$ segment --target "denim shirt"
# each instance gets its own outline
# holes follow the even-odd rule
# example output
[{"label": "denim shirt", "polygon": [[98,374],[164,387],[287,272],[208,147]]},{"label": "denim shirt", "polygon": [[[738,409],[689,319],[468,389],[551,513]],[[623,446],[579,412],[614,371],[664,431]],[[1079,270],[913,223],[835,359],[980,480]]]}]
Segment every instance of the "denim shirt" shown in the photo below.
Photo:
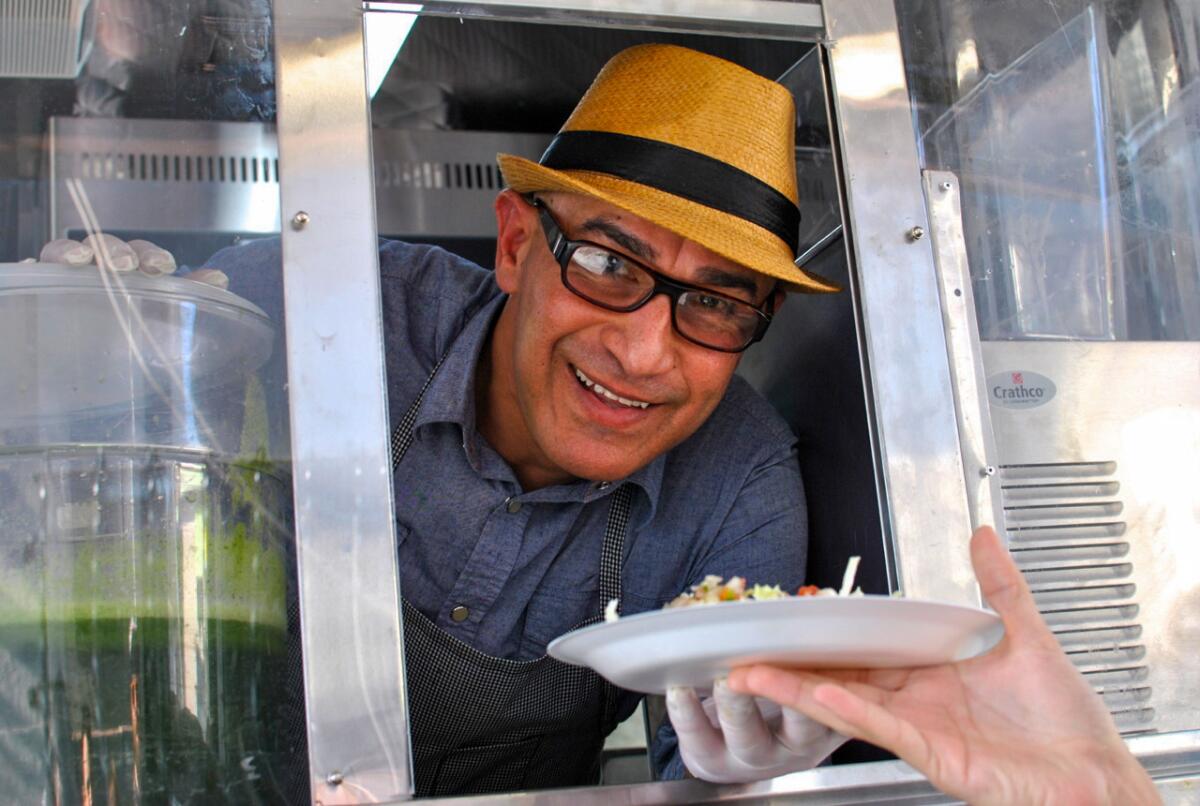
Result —
[{"label": "denim shirt", "polygon": [[[385,241],[379,253],[390,422],[395,428],[439,360],[445,358],[419,406],[412,444],[393,478],[402,594],[445,632],[490,655],[527,660],[542,655],[548,642],[598,612],[600,551],[612,492],[627,481],[634,489],[623,563],[621,612],[626,615],[657,608],[710,573],[793,589],[803,583],[807,542],[806,510],[792,433],[773,408],[736,375],[712,415],[692,436],[624,479],[604,483],[581,480],[525,492],[507,463],[476,430],[475,366],[505,299],[489,271],[435,247]],[[232,291],[245,295],[276,318],[280,305],[278,280],[268,276],[279,263],[278,241],[268,240],[222,250],[206,264],[230,274]],[[633,711],[641,695],[628,694],[618,710],[622,716]],[[455,622],[450,611],[466,606],[468,617]]]}]

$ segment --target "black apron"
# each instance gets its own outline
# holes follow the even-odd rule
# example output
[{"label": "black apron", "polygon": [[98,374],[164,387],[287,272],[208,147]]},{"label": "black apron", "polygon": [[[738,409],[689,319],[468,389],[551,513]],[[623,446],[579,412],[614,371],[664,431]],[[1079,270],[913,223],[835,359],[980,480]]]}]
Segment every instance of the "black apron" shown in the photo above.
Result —
[{"label": "black apron", "polygon": [[[601,747],[606,736],[616,725],[619,690],[590,669],[568,665],[547,656],[525,662],[486,655],[443,631],[405,600],[403,604],[405,659],[416,795],[420,796],[483,793],[593,784],[599,781]],[[621,597],[621,562],[632,494],[627,484],[612,493],[601,556],[598,612],[577,627],[601,621],[605,602]],[[422,398],[440,365],[440,361],[392,434],[393,470],[398,467],[413,439],[412,430]]]}]

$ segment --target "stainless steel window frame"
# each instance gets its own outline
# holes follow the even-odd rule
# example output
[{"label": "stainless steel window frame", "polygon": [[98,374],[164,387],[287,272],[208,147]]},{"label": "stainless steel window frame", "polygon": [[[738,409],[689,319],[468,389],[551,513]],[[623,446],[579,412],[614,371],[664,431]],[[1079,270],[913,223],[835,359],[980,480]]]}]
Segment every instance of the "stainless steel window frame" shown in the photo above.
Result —
[{"label": "stainless steel window frame", "polygon": [[[275,3],[284,260],[301,606],[312,796],[323,803],[375,802],[407,798],[411,790],[390,473],[368,116],[360,10],[355,4],[282,0]],[[854,236],[847,244],[856,267],[862,343],[876,430],[886,527],[899,562],[896,580],[909,595],[956,601],[978,601],[965,549],[969,519],[945,338],[926,220],[894,13],[889,0],[831,0],[825,4],[829,66],[844,164],[844,215]],[[702,0],[623,3],[476,2],[462,5],[435,1],[429,11],[473,16],[538,17],[551,8],[567,10],[572,20],[675,27],[682,19],[703,30],[820,39],[825,35],[809,4]],[[736,800],[850,788],[866,799],[873,787],[932,790],[898,761],[859,768],[828,768],[743,787],[715,787],[696,781],[540,794],[536,799],[646,802]],[[936,568],[911,558],[938,557]]]},{"label": "stainless steel window frame", "polygon": [[400,607],[390,464],[378,264],[361,11],[355,3],[282,0],[274,4],[283,263],[297,555],[310,777],[313,801],[325,804],[379,802],[409,797],[412,781],[402,653]]},{"label": "stainless steel window frame", "polygon": [[908,596],[977,605],[980,596],[969,561],[968,538],[972,525],[967,497],[947,339],[932,248],[897,23],[892,0],[825,0],[828,64],[844,192],[843,219],[850,236],[846,242],[859,315],[860,337],[876,452],[882,514],[898,589]]},{"label": "stainless steel window frame", "polygon": [[[274,4],[279,115],[278,122],[287,347],[296,513],[296,533],[312,800],[324,803],[384,802],[410,798],[412,784],[388,440],[388,425],[369,124],[361,8],[351,2],[281,0]],[[786,39],[820,35],[819,6],[750,0],[666,2],[568,3],[564,8],[583,24],[637,19],[654,27],[686,20],[704,30],[774,32]],[[537,1],[518,3],[431,4],[434,12],[479,16],[542,15],[555,4]]]}]

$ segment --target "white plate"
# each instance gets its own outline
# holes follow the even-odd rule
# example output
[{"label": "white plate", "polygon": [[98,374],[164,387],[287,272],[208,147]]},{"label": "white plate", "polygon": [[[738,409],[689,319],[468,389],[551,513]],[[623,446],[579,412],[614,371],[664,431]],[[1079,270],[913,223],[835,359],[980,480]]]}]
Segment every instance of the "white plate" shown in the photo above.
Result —
[{"label": "white plate", "polygon": [[969,658],[986,652],[999,641],[1004,631],[1000,619],[990,611],[970,607],[882,596],[835,597],[831,596],[728,603],[640,613],[611,623],[593,625],[561,636],[548,644],[548,654],[567,663],[588,666],[621,688],[648,693],[663,693],[671,684],[706,688],[735,666],[758,662],[821,668],[878,668],[926,665]]}]

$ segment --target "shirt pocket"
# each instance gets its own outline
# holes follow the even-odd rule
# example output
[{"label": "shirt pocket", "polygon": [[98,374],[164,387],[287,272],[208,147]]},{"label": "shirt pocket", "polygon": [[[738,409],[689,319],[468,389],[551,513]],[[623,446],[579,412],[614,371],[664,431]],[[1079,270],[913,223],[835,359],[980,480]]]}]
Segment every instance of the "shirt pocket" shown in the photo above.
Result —
[{"label": "shirt pocket", "polygon": [[600,612],[602,605],[599,600],[597,579],[593,578],[582,586],[538,591],[532,597],[526,610],[520,646],[521,659],[533,659],[545,654],[545,647],[549,642],[579,626],[583,621]]}]

